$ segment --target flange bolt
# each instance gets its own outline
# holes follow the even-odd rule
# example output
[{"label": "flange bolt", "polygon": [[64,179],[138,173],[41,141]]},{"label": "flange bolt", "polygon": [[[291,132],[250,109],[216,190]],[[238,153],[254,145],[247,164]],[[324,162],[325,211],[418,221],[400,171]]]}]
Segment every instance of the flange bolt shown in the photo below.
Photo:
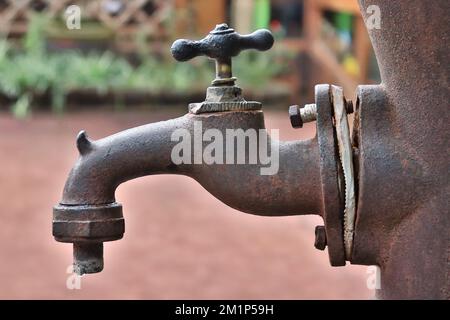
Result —
[{"label": "flange bolt", "polygon": [[315,248],[319,250],[323,250],[326,248],[327,244],[327,240],[325,228],[324,226],[316,226],[315,231],[315,240],[314,244]]},{"label": "flange bolt", "polygon": [[301,108],[297,105],[290,106],[289,109],[289,115],[292,127],[295,128],[302,128],[304,123],[315,121],[317,118],[317,109],[316,104],[306,104],[305,106]]}]

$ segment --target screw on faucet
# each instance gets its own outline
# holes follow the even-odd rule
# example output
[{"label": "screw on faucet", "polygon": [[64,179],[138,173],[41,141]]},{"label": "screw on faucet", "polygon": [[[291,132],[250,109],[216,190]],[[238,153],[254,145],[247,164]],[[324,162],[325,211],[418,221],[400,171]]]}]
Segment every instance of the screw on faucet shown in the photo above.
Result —
[{"label": "screw on faucet", "polygon": [[[289,106],[289,115],[292,127],[295,128],[302,128],[304,123],[316,121],[317,117],[317,108],[316,104],[307,104],[301,108],[297,105]],[[353,102],[349,99],[345,104],[345,109],[346,107],[347,114],[352,114],[354,111]]]},{"label": "screw on faucet", "polygon": [[325,228],[324,226],[316,226],[315,231],[315,240],[314,244],[315,248],[319,250],[323,250],[326,248],[327,244],[327,240]]}]

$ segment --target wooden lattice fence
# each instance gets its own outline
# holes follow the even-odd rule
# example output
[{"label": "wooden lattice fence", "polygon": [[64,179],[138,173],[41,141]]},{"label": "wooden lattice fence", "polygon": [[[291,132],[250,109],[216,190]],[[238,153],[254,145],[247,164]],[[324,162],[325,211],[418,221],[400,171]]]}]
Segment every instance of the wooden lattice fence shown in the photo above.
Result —
[{"label": "wooden lattice fence", "polygon": [[0,0],[0,33],[4,38],[5,36],[14,38],[21,37],[26,32],[33,13],[41,12],[51,17],[65,19],[66,9],[71,5],[78,5],[80,9],[82,20],[96,21],[101,25],[113,31],[115,35],[115,39],[119,47],[127,51],[133,50],[134,37],[138,31],[144,31],[147,35],[153,39],[159,39],[167,37],[168,31],[167,22],[170,21],[174,7],[174,0],[89,0],[10,0]]}]

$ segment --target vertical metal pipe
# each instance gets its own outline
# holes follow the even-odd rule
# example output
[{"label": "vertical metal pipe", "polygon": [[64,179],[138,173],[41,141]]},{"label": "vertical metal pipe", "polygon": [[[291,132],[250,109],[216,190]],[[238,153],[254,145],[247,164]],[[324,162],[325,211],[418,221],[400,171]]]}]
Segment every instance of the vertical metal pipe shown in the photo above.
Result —
[{"label": "vertical metal pipe", "polygon": [[[379,64],[382,82],[379,86],[359,86],[355,136],[356,140],[359,192],[357,218],[352,264],[378,264],[381,269],[381,287],[377,294],[381,298],[426,298],[449,299],[450,277],[450,216],[448,212],[449,177],[448,170],[448,122],[449,72],[448,68],[450,28],[448,21],[450,3],[445,0],[437,0],[432,4],[418,0],[402,1],[360,0],[360,5],[364,20],[372,26],[368,30]],[[379,29],[371,23],[378,11],[380,20]]]}]

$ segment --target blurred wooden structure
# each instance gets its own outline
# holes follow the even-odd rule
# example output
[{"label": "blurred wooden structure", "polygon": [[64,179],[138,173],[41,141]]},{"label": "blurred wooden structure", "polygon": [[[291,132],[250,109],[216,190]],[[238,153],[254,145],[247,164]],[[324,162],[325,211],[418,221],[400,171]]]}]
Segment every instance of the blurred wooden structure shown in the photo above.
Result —
[{"label": "blurred wooden structure", "polygon": [[226,22],[226,7],[225,0],[175,0],[175,4],[177,15],[177,34],[181,35],[184,34],[196,34],[200,36],[204,36],[215,27],[216,24]]},{"label": "blurred wooden structure", "polygon": [[[304,30],[305,40],[308,45],[305,47],[310,57],[317,63],[325,68],[336,77],[337,83],[344,87],[345,92],[354,92],[358,83],[367,83],[368,79],[368,69],[371,51],[371,45],[359,7],[357,0],[304,0],[305,6],[304,12],[305,20]],[[321,28],[324,11],[348,12],[355,17],[354,38],[353,43],[354,55],[358,63],[360,71],[357,77],[352,76],[347,73],[330,50],[321,40]]]},{"label": "blurred wooden structure", "polygon": [[[132,33],[138,28],[147,28],[149,32],[158,31],[159,24],[166,20],[176,20],[179,15],[183,16],[183,11],[187,11],[191,16],[188,28],[200,34],[208,33],[217,23],[225,21],[225,0],[129,0],[125,1],[111,0],[21,0],[14,1],[10,0],[0,0],[0,33],[19,36],[26,32],[31,15],[36,12],[44,12],[51,17],[59,17],[64,18],[64,13],[68,6],[74,4],[80,7],[83,20],[96,20],[107,27],[123,35]],[[185,32],[186,28],[181,27],[179,32]],[[177,16],[173,15],[176,9]]]},{"label": "blurred wooden structure", "polygon": [[[179,37],[202,37],[212,30],[217,23],[233,21],[248,25],[252,23],[251,13],[241,8],[246,3],[250,3],[255,0],[125,0],[0,0],[0,35],[19,39],[27,30],[33,12],[43,12],[52,17],[59,17],[63,26],[65,22],[65,11],[70,4],[76,4],[81,8],[82,21],[93,22],[107,30],[116,49],[125,53],[136,52],[136,36],[141,32],[148,41],[168,42]],[[303,0],[304,8],[303,27],[303,37],[283,38],[277,43],[299,55],[306,56],[333,77],[335,82],[343,86],[347,92],[353,92],[357,83],[368,83],[368,69],[370,61],[371,45],[359,9],[357,0]],[[353,55],[359,65],[359,72],[357,76],[349,74],[321,38],[324,15],[324,11],[345,12],[354,15],[353,36]],[[284,80],[292,87],[293,92],[301,88],[310,88],[317,79],[301,79],[298,72],[294,72]],[[86,23],[85,28],[77,32],[58,27],[52,29],[60,33],[59,37],[88,37],[96,32],[89,32]],[[240,10],[229,10],[234,4],[239,6]],[[245,34],[246,30],[240,30],[238,25],[237,30]]]},{"label": "blurred wooden structure", "polygon": [[[165,39],[168,35],[168,30],[162,25],[173,16],[174,0],[131,0],[127,1],[107,0],[56,0],[20,0],[16,1],[6,0],[0,0],[0,35],[15,38],[19,38],[27,31],[31,18],[34,13],[44,13],[50,17],[59,18],[64,22],[66,10],[71,4],[79,5],[82,21],[93,21],[111,31],[114,35],[114,39],[118,48],[126,52],[131,51],[135,49],[134,45],[137,32],[142,31],[151,39]],[[82,34],[82,32],[76,32],[76,30],[60,30],[64,36]],[[66,31],[73,31],[72,33]]]},{"label": "blurred wooden structure", "polygon": [[[301,72],[295,72],[284,80],[296,91],[311,91],[311,87],[318,81],[332,81],[344,87],[345,91],[353,93],[358,83],[370,83],[368,71],[372,49],[357,0],[303,0],[303,25],[297,26],[303,29],[302,36],[288,37],[277,40],[278,44],[300,56],[307,57],[308,60],[301,59],[303,64],[299,66]],[[356,61],[358,68],[357,74],[350,74],[329,46],[324,41],[322,34],[325,16],[325,12],[346,13],[351,14],[353,18],[352,39],[352,55]],[[251,20],[252,4],[254,0],[231,0],[234,7],[232,20],[236,22],[232,25],[242,25],[246,32],[253,29]],[[304,61],[311,61],[323,71],[320,77],[314,76],[310,67]],[[285,3],[281,0],[277,3]],[[299,73],[303,75],[299,78]]]}]

